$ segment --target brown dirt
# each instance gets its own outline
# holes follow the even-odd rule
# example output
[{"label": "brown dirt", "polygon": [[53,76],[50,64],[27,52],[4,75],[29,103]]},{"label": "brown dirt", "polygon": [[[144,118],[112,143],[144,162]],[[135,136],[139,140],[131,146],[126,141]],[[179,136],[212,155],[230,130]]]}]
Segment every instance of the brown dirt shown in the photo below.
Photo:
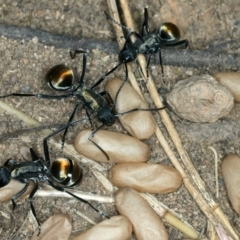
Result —
[{"label": "brown dirt", "polygon": [[[145,0],[140,3],[134,2],[129,5],[134,19],[141,30],[143,8],[148,4],[151,26],[156,29],[163,22],[169,21],[177,23],[182,33],[182,39],[189,39],[191,49],[217,49],[218,44],[232,40],[236,41],[240,38],[239,17],[239,4],[236,0],[226,1],[185,1],[157,0],[149,1]],[[77,37],[108,41],[115,40],[114,32],[111,22],[107,21],[103,12],[107,10],[107,4],[103,1],[40,1],[18,1],[2,0],[0,11],[0,23],[24,27]],[[45,74],[50,67],[56,64],[63,63],[73,67],[76,72],[81,73],[81,62],[78,58],[72,61],[69,57],[69,48],[57,48],[39,43],[35,37],[31,40],[8,38],[2,36],[0,40],[0,54],[1,58],[0,71],[2,77],[0,81],[0,95],[15,92],[56,94],[48,88],[43,80]],[[212,145],[217,151],[221,160],[229,153],[240,154],[239,145],[240,104],[236,104],[230,114],[215,123],[193,123],[180,119],[173,113],[169,111],[172,120],[182,140],[184,147],[189,154],[196,168],[212,194],[215,195],[214,169],[213,164],[214,159],[213,154],[207,147]],[[45,124],[62,122],[66,122],[74,106],[75,99],[52,100],[31,98],[10,97],[3,100],[14,106],[25,113]],[[74,209],[82,211],[96,221],[101,221],[100,217],[85,205],[77,201],[60,198],[56,199],[36,198],[34,202],[39,220],[42,222],[55,213],[63,212],[68,214],[73,222],[73,237],[88,228],[89,224],[75,213]],[[12,214],[10,203],[0,204],[0,239],[11,239],[10,236],[22,226],[17,235],[14,239],[30,239],[33,231],[33,226],[28,217],[29,205],[28,200],[20,200],[16,209]],[[177,192],[170,194],[156,197],[179,214],[195,228],[200,231],[206,226],[207,220],[183,185]],[[42,142],[43,136],[38,132],[32,132],[5,139],[0,142],[0,165],[8,158],[24,159],[21,153],[22,146],[34,147],[42,157]],[[87,70],[85,81],[88,86],[90,86],[117,63],[117,54],[93,48],[89,50]],[[164,66],[166,78],[173,86],[175,82],[189,76],[204,73],[212,74],[222,69],[199,68]],[[216,200],[227,216],[234,227],[240,232],[240,222],[239,217],[233,210],[229,202],[219,166],[220,197]],[[0,135],[8,134],[26,127],[19,119],[0,110]],[[103,195],[109,194],[100,184],[86,167],[83,167],[85,175],[82,184],[77,189]],[[159,162],[171,164],[155,137],[147,141],[152,150],[150,162]],[[94,204],[111,216],[116,215],[116,209],[111,204]],[[67,141],[72,142],[76,132],[87,127],[89,123],[85,123],[72,128],[67,137]],[[183,239],[186,237],[167,224],[165,224],[171,239]],[[158,88],[160,88],[158,77],[160,73],[160,68],[158,64],[150,66]],[[111,76],[124,76],[123,68],[121,68]],[[51,159],[55,158],[59,152],[55,149],[51,149]],[[77,114],[76,119],[85,116],[85,112],[80,109]],[[139,81],[147,99],[149,95],[143,83]],[[111,129],[117,131],[123,131],[118,123]],[[159,127],[167,134],[160,120],[158,119]],[[233,48],[230,43],[225,50],[231,52]]]}]

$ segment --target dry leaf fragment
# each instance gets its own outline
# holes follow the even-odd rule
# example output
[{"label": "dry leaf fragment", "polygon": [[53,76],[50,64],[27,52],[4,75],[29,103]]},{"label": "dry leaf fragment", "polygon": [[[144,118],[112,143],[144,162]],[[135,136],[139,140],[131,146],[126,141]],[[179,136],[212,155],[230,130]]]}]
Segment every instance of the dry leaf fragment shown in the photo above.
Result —
[{"label": "dry leaf fragment", "polygon": [[130,220],[133,225],[133,230],[138,240],[151,240],[155,239],[162,240],[168,240],[168,234],[163,224],[158,216],[147,202],[142,198],[138,192],[133,189],[129,188],[123,188],[118,190],[115,194],[116,206],[120,214],[126,217]]},{"label": "dry leaf fragment", "polygon": [[150,150],[148,146],[144,143],[132,137],[125,134],[104,130],[100,130],[96,132],[92,140],[98,145],[106,152],[109,157],[109,161],[101,150],[88,140],[88,138],[92,132],[92,129],[87,129],[80,132],[75,139],[74,143],[74,147],[77,152],[88,158],[101,162],[109,162],[113,163],[122,162],[143,162],[147,161],[150,156]]},{"label": "dry leaf fragment", "polygon": [[238,155],[234,154],[229,154],[231,155],[226,156],[223,161],[222,164],[222,171],[228,194],[230,201],[235,211],[239,214],[240,214],[240,187],[239,189],[240,181],[240,158]]},{"label": "dry leaf fragment", "polygon": [[[120,121],[124,127],[130,134],[136,138],[141,140],[148,139],[152,136],[155,131],[156,127],[156,123],[151,112],[152,111],[136,111],[129,113],[119,117]],[[125,82],[118,95],[117,99],[116,108],[119,113],[125,112],[136,108],[145,109],[149,109],[148,105],[144,99],[138,94],[128,82]],[[123,82],[120,78],[113,78],[107,82],[105,88],[109,93],[114,100],[120,87]]]},{"label": "dry leaf fragment", "polygon": [[234,101],[239,103],[240,101],[240,72],[221,72],[214,75],[214,76],[218,82],[222,85],[233,95],[234,99]]},{"label": "dry leaf fragment", "polygon": [[181,186],[182,182],[182,177],[178,171],[174,168],[166,165],[161,164],[143,163],[119,163],[114,166],[111,170],[110,175],[110,179],[113,184],[118,187],[129,187],[133,188],[138,191],[143,192],[154,193],[158,193],[163,194],[172,192],[176,190]]},{"label": "dry leaf fragment", "polygon": [[39,236],[37,236],[38,234],[38,229],[35,231],[33,237],[30,239],[33,240],[68,240],[72,231],[72,225],[71,221],[66,215],[62,214],[56,214],[47,219],[41,226],[41,232]]},{"label": "dry leaf fragment", "polygon": [[173,89],[167,97],[167,101],[172,109],[178,116],[193,122],[214,122],[222,117],[227,115],[231,110],[234,104],[233,97],[226,88],[220,85],[212,76],[208,75],[202,75],[200,76],[194,76],[184,80],[180,81],[175,85]]},{"label": "dry leaf fragment", "polygon": [[127,218],[123,216],[115,216],[101,222],[93,227],[82,233],[72,240],[114,240],[127,240],[130,238],[132,231],[132,225],[130,221]]}]

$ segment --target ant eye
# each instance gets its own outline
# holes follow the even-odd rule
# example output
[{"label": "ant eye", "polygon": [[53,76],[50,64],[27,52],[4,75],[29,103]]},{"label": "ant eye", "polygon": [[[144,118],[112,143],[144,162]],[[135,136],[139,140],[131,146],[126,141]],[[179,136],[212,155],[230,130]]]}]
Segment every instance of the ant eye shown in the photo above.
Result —
[{"label": "ant eye", "polygon": [[52,165],[51,170],[52,175],[55,180],[63,185],[68,186],[73,186],[79,183],[82,179],[82,170],[78,164],[76,162],[66,158],[58,158],[58,159],[54,161]]},{"label": "ant eye", "polygon": [[160,28],[159,31],[159,35],[162,40],[167,41],[178,41],[180,38],[180,32],[178,28],[175,24],[168,22],[167,23],[163,23]]},{"label": "ant eye", "polygon": [[74,75],[72,69],[66,66],[61,64],[62,65],[57,65],[51,68],[46,75],[45,78],[48,83],[48,84],[52,89],[60,91],[64,91],[69,89],[72,87],[74,80]]}]

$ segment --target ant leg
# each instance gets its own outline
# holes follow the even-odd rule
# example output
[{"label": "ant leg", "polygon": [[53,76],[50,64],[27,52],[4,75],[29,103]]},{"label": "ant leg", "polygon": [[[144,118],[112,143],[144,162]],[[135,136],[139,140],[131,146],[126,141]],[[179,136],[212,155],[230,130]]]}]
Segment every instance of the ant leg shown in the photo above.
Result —
[{"label": "ant leg", "polygon": [[126,82],[128,79],[128,74],[127,63],[125,63],[125,65],[126,75],[124,80],[118,90],[115,96],[114,103],[115,108],[118,109],[116,108],[117,104],[117,99],[121,90],[123,86]]},{"label": "ant leg", "polygon": [[47,163],[47,167],[50,167],[50,161],[49,152],[47,144],[47,140],[51,137],[63,130],[65,130],[62,138],[62,142],[61,151],[63,151],[63,149],[65,141],[65,137],[67,133],[69,126],[70,126],[73,119],[75,115],[77,109],[80,104],[81,103],[77,103],[69,119],[67,124],[61,128],[51,134],[45,138],[44,138],[43,142],[44,148],[44,152],[46,153],[45,160]]},{"label": "ant leg", "polygon": [[98,149],[102,151],[105,156],[106,156],[107,160],[109,160],[109,156],[107,154],[97,143],[92,140],[92,139],[97,131],[98,131],[105,125],[103,124],[95,130],[89,135],[88,140],[94,144]]},{"label": "ant leg", "polygon": [[64,95],[60,95],[56,96],[52,95],[36,94],[28,94],[14,93],[10,93],[12,94],[8,94],[6,95],[0,96],[0,98],[3,98],[11,96],[15,96],[30,97],[42,98],[51,99],[59,99],[71,97],[74,95],[72,93]]},{"label": "ant leg", "polygon": [[67,128],[71,125],[77,123],[75,122],[79,122],[85,119],[85,118],[72,122],[69,122],[69,123],[63,126],[52,133],[48,136],[44,138],[43,143],[44,156],[48,169],[50,166],[50,159],[48,146],[47,142],[49,138],[50,138]]},{"label": "ant leg", "polygon": [[74,90],[78,89],[79,87],[83,85],[85,74],[86,70],[87,58],[87,52],[80,50],[76,50],[73,52],[70,51],[70,56],[73,60],[77,54],[82,53],[83,53],[83,62],[82,73],[79,79],[78,84]]},{"label": "ant leg", "polygon": [[89,114],[88,110],[89,109],[85,108],[86,112],[86,114],[91,125],[91,126],[93,130],[93,125],[91,117],[89,117],[93,114]]},{"label": "ant leg", "polygon": [[145,25],[145,29],[148,35],[151,35],[152,34],[149,28],[148,21],[148,10],[146,7],[144,10],[144,21],[142,25],[142,35],[144,35],[144,27]]},{"label": "ant leg", "polygon": [[38,225],[39,230],[38,235],[40,235],[41,230],[39,220],[37,219],[35,209],[32,202],[33,201],[33,197],[37,190],[38,190],[39,184],[37,179],[34,179],[35,185],[32,191],[29,196],[30,206],[32,212],[34,217],[35,217],[36,220]]},{"label": "ant leg", "polygon": [[162,61],[161,50],[159,47],[159,60],[161,68],[162,80],[162,81],[165,85],[164,74]]},{"label": "ant leg", "polygon": [[83,199],[68,191],[64,188],[63,187],[54,185],[54,183],[50,180],[49,179],[47,180],[50,186],[57,190],[62,192],[66,192],[68,194],[72,196],[78,200],[85,203],[86,204],[87,204],[93,209],[100,214],[103,218],[108,218],[108,219],[110,218],[106,215],[100,210],[96,208],[90,203],[87,201]]},{"label": "ant leg", "polygon": [[147,62],[146,70],[147,72],[147,79],[149,76],[149,69],[150,61],[152,54],[149,54]]},{"label": "ant leg", "polygon": [[129,113],[137,111],[157,111],[167,108],[165,106],[161,108],[157,108],[149,109],[151,108],[147,109],[136,108],[126,111],[127,112],[118,113],[114,116],[122,116]]},{"label": "ant leg", "polygon": [[39,158],[36,154],[34,150],[31,148],[30,147],[31,158],[32,156],[32,161],[40,160],[39,159]]},{"label": "ant leg", "polygon": [[84,54],[88,52],[81,50],[76,49],[78,50],[70,51],[70,56],[73,60],[77,54],[83,53]]},{"label": "ant leg", "polygon": [[16,206],[15,200],[25,193],[27,189],[29,186],[29,182],[26,182],[26,183],[23,189],[12,197],[11,202],[12,200],[13,212]]},{"label": "ant leg", "polygon": [[116,70],[122,63],[121,61],[119,64],[114,67],[108,72],[103,75],[90,89],[92,90],[99,85],[104,81],[106,77]]},{"label": "ant leg", "polygon": [[181,45],[182,43],[184,45],[184,49],[189,48],[190,50],[189,42],[186,38],[185,40],[179,41]]},{"label": "ant leg", "polygon": [[[78,102],[74,108],[72,113],[67,123],[69,126],[69,123],[71,123],[76,113],[77,109],[81,103],[82,102]],[[68,125],[65,129],[62,139],[62,142],[61,151],[63,151],[65,140],[65,138],[69,128],[69,127]]]}]

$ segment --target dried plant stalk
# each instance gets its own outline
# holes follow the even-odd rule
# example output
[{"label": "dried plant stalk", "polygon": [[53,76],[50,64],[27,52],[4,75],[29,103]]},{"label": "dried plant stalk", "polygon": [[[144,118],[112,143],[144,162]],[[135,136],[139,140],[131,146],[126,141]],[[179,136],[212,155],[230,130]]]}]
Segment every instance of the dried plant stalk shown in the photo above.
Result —
[{"label": "dried plant stalk", "polygon": [[204,240],[208,239],[204,237],[200,237],[200,233],[195,230],[192,226],[182,220],[181,219],[179,215],[178,215],[170,209],[169,209],[162,203],[156,200],[156,198],[150,194],[146,193],[141,193],[141,195],[144,199],[148,201],[148,202],[159,216],[169,223],[171,225],[192,239],[199,239]]},{"label": "dried plant stalk", "polygon": [[94,225],[98,224],[95,222],[87,216],[81,212],[76,210],[75,208],[76,215],[77,214],[78,215],[84,219],[88,222],[93,225]]},{"label": "dried plant stalk", "polygon": [[[82,199],[89,201],[96,201],[102,203],[114,203],[114,198],[112,197],[106,196],[102,196],[85,192],[73,190],[70,192]],[[73,198],[72,196],[68,194],[54,189],[49,189],[51,190],[38,190],[35,195],[35,196],[42,197],[58,197]]]},{"label": "dried plant stalk", "polygon": [[96,169],[91,169],[91,170],[93,174],[100,183],[101,181],[101,183],[104,187],[107,190],[111,193],[113,193],[116,188],[114,188],[112,184],[103,174],[98,171],[94,170]]},{"label": "dried plant stalk", "polygon": [[212,225],[210,221],[208,221],[207,226],[207,232],[210,240],[218,240],[219,238],[215,230],[213,225]]},{"label": "dried plant stalk", "polygon": [[[231,226],[227,218],[206,190],[205,185],[198,173],[194,167],[187,153],[184,149],[181,142],[180,138],[170,118],[165,110],[159,112],[163,122],[167,129],[185,166],[191,174],[192,178],[197,185],[202,195],[201,195],[198,190],[194,188],[188,176],[170,148],[159,128],[155,132],[163,148],[175,167],[179,170],[183,177],[185,185],[193,197],[197,202],[199,206],[205,214],[214,225],[216,228],[219,224],[219,220],[225,228],[234,239],[239,239],[239,238]],[[137,59],[143,73],[145,77],[147,87],[156,106],[159,108],[163,107],[162,103],[150,74],[147,79],[146,66],[146,61],[144,56],[139,55]],[[128,6],[127,1],[121,0],[120,1],[123,11],[125,20],[127,27],[134,31],[135,29]],[[116,6],[115,1],[108,0],[108,2],[110,13],[114,13],[115,20],[119,22],[119,17],[116,18],[117,8],[114,7]],[[134,82],[133,86],[139,93],[139,88],[135,80],[131,77],[129,79],[131,83]],[[120,40],[119,40],[122,34],[119,36],[119,30],[117,32],[117,37],[121,47],[123,46]],[[115,26],[116,29],[121,29],[119,26]],[[205,201],[202,196],[203,194]],[[128,68],[129,72],[131,70]],[[205,199],[207,202],[206,204]]]},{"label": "dried plant stalk", "polygon": [[215,174],[215,178],[216,194],[216,198],[219,198],[219,189],[218,174],[218,158],[219,160],[217,152],[214,147],[209,146],[208,149],[211,149],[209,150],[213,151],[214,155],[214,160],[215,168],[214,166]]}]

